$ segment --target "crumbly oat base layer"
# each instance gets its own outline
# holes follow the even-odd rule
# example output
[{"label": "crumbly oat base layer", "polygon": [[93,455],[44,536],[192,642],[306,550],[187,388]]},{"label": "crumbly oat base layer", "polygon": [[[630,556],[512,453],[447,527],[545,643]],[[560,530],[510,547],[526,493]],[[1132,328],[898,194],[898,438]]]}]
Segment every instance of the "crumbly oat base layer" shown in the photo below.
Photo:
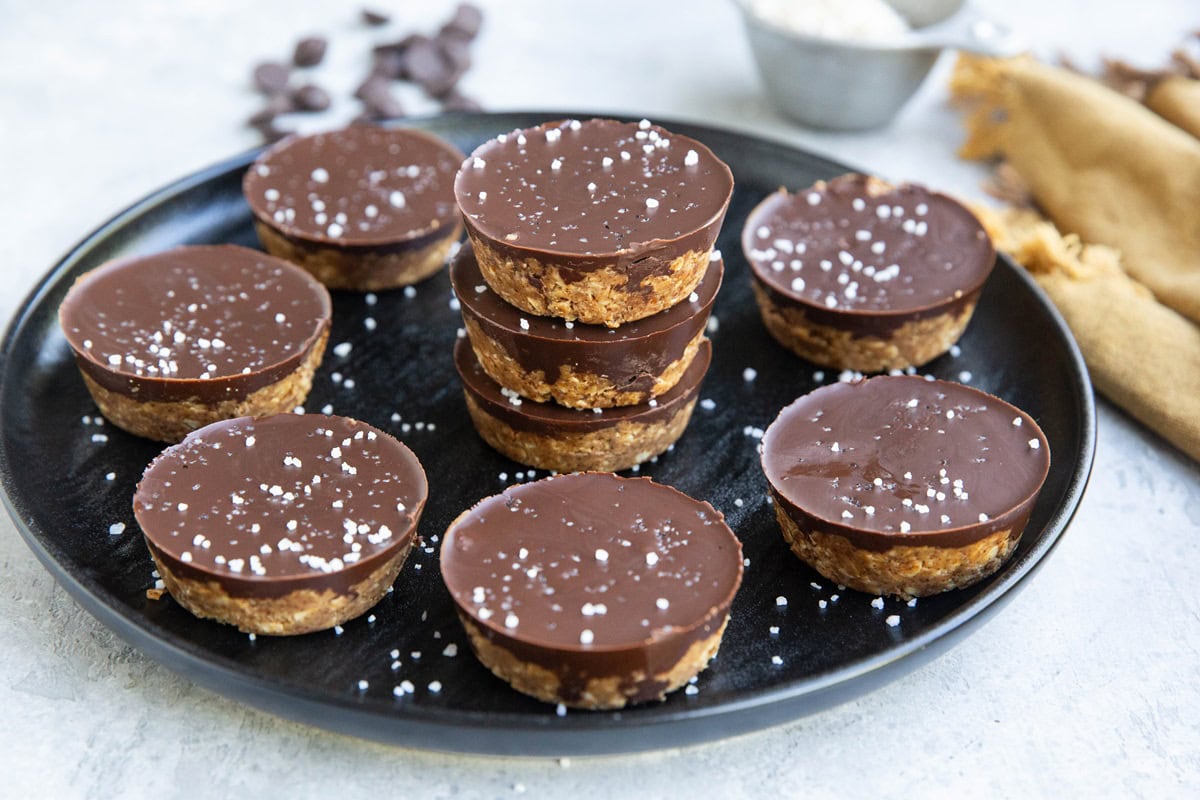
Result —
[{"label": "crumbly oat base layer", "polygon": [[474,319],[464,318],[465,326],[476,356],[485,372],[500,385],[538,403],[552,401],[566,407],[578,409],[605,408],[642,404],[667,392],[676,385],[693,360],[704,336],[703,330],[689,343],[680,358],[672,362],[658,375],[649,391],[624,391],[608,377],[578,370],[568,364],[562,365],[556,377],[547,376],[543,370],[527,370],[496,340],[488,336]]},{"label": "crumbly oat base layer", "polygon": [[192,431],[216,421],[244,416],[258,417],[290,412],[304,401],[310,391],[315,370],[320,364],[329,335],[326,329],[296,370],[274,383],[263,387],[240,399],[228,399],[210,403],[194,399],[175,401],[146,401],[101,387],[85,373],[81,373],[88,390],[104,417],[121,429],[138,436],[171,443],[179,442]]},{"label": "crumbly oat base layer", "polygon": [[804,531],[776,501],[775,513],[783,535],[795,554],[831,581],[871,594],[895,596],[904,599],[926,596],[970,585],[995,572],[1014,552],[1020,540],[1022,529],[1002,529],[962,548],[898,545],[881,552],[857,547],[845,537],[816,531]]},{"label": "crumbly oat base layer", "polygon": [[681,687],[706,668],[717,652],[728,620],[727,616],[716,632],[692,644],[680,660],[667,671],[649,676],[641,671],[628,675],[593,677],[585,675],[574,676],[584,687],[577,697],[568,697],[563,690],[563,680],[558,674],[538,664],[521,660],[510,651],[490,641],[470,617],[460,612],[460,617],[476,657],[498,677],[510,684],[514,689],[548,703],[560,703],[575,708],[595,710],[624,708],[630,701],[630,694],[637,693],[640,683],[652,681],[664,687],[654,700],[663,700],[668,693]]},{"label": "crumbly oat base layer", "polygon": [[414,533],[396,553],[362,581],[352,586],[349,593],[340,594],[328,589],[317,591],[302,589],[277,597],[241,597],[229,595],[217,581],[204,581],[179,577],[171,571],[152,549],[151,553],[168,591],[177,602],[196,616],[234,625],[246,633],[282,636],[303,634],[327,629],[360,615],[379,602],[396,579],[416,538]]},{"label": "crumbly oat base layer", "polygon": [[624,421],[608,427],[580,433],[543,434],[516,429],[484,411],[468,393],[465,402],[473,423],[482,438],[497,451],[520,463],[542,469],[560,472],[592,471],[615,472],[640,464],[663,452],[681,436],[689,421],[696,402],[694,397],[669,418],[661,422],[641,423]]},{"label": "crumbly oat base layer", "polygon": [[418,249],[406,249],[400,252],[364,252],[304,242],[290,238],[262,222],[256,220],[255,227],[261,242],[268,253],[287,260],[305,269],[328,288],[355,291],[371,291],[391,289],[416,283],[432,275],[444,266],[450,250],[461,234],[461,223],[448,227],[442,236],[430,244]]},{"label": "crumbly oat base layer", "polygon": [[710,251],[689,251],[671,261],[665,273],[647,276],[640,285],[632,284],[625,272],[606,266],[589,272],[584,279],[574,281],[566,280],[556,266],[531,258],[512,260],[469,232],[480,270],[486,282],[505,301],[531,314],[612,327],[647,317],[671,307],[689,296],[701,281],[710,263]]},{"label": "crumbly oat base layer", "polygon": [[857,335],[850,331],[817,323],[811,320],[800,307],[779,304],[754,280],[753,289],[766,328],[779,343],[798,355],[818,365],[867,373],[924,365],[948,351],[962,335],[970,320],[976,305],[975,301],[968,302],[956,311],[915,320],[900,325],[886,337]]}]

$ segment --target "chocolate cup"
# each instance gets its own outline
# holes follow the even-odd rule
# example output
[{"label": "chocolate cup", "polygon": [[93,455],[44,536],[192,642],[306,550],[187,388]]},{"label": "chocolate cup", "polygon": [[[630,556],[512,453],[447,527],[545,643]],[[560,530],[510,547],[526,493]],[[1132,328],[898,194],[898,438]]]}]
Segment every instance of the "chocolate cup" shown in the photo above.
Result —
[{"label": "chocolate cup", "polygon": [[[617,708],[629,703],[659,699],[698,672],[715,653],[743,572],[740,543],[713,506],[643,478],[625,478],[603,473],[579,473],[513,486],[465,511],[447,528],[442,549],[442,575],[478,655],[488,667],[519,689],[542,700],[586,708]],[[500,547],[507,557],[498,567],[506,570],[507,560],[525,558],[539,569],[536,578],[555,588],[553,597],[563,610],[562,624],[541,615],[540,597],[522,595],[539,590],[525,572],[514,572],[515,582],[487,579],[489,554]],[[582,636],[569,634],[578,608],[604,601],[611,606],[599,616],[582,616],[579,625],[596,627],[595,643],[583,644]],[[527,613],[514,627],[500,607],[486,615],[482,612],[504,596],[523,602],[513,610]],[[712,579],[686,584],[671,575],[661,579],[654,568],[660,564]],[[656,622],[644,632],[632,621],[639,615],[655,618],[671,615],[669,622]],[[511,515],[510,507],[533,507],[538,516]],[[603,616],[619,610],[625,616],[609,627]],[[589,582],[603,579],[609,588],[601,595]],[[578,564],[566,571],[558,565],[566,559]],[[655,560],[643,559],[643,549],[654,553]],[[674,523],[665,530],[658,526],[662,519]]]},{"label": "chocolate cup", "polygon": [[[455,182],[455,193],[483,273],[490,286],[509,303],[531,314],[616,326],[661,312],[690,294],[700,282],[732,196],[733,179],[728,167],[700,143],[645,122],[644,126],[607,120],[566,120],[514,132],[481,145],[462,165]],[[660,152],[645,137],[671,144]],[[542,219],[547,214],[561,214],[562,225]]]},{"label": "chocolate cup", "polygon": [[638,465],[666,451],[683,433],[694,409],[701,381],[711,361],[711,344],[705,339],[683,378],[660,398],[641,405],[591,410],[568,409],[554,404],[520,400],[514,392],[506,392],[484,372],[468,342],[460,338],[455,347],[455,362],[462,382],[469,415],[482,438],[501,453],[520,463],[561,472],[588,470],[618,471]]},{"label": "chocolate cup", "polygon": [[59,307],[59,321],[88,389],[104,415],[120,427],[139,436],[176,442],[189,431],[218,419],[288,411],[305,399],[328,337],[332,307],[328,291],[299,267],[254,250],[233,245],[179,247],[162,253],[113,260],[79,277]]},{"label": "chocolate cup", "polygon": [[[392,436],[357,420],[332,416],[283,414],[261,419],[242,418],[219,422],[191,433],[182,443],[168,448],[150,463],[138,484],[133,500],[134,515],[157,562],[166,566],[175,578],[212,585],[231,598],[286,601],[298,592],[311,592],[314,598],[351,595],[380,569],[410,547],[429,492],[426,476],[415,455]],[[263,574],[253,572],[252,561],[261,558]],[[348,532],[347,520],[367,525]],[[375,499],[384,486],[389,493],[383,500]],[[176,479],[186,469],[187,486]]]},{"label": "chocolate cup", "polygon": [[[742,247],[752,271],[755,293],[767,328],[780,343],[807,359],[826,366],[869,372],[923,365],[948,350],[964,331],[995,261],[995,250],[982,226],[964,206],[946,195],[911,184],[895,186],[869,176],[849,174],[792,194],[783,189],[765,198],[749,213],[742,232]],[[875,278],[891,261],[905,276],[884,281]],[[903,224],[923,225],[920,235],[888,227],[905,215]],[[868,287],[851,301],[839,287],[852,283]],[[799,225],[799,240],[780,234],[778,226]],[[797,251],[777,252],[773,245],[780,239]],[[832,307],[816,297],[832,298],[837,292],[838,302]],[[883,246],[883,252],[868,251],[866,241]],[[844,272],[848,279],[841,285],[830,276]],[[951,263],[956,271],[949,277],[945,265]],[[890,211],[886,217],[878,216],[882,205]],[[804,282],[799,289],[791,283],[798,278]],[[865,241],[856,238],[860,232],[869,236]],[[913,209],[924,208],[918,219]],[[891,208],[902,210],[893,218]]]},{"label": "chocolate cup", "polygon": [[[784,534],[794,551],[828,578],[864,591],[912,597],[967,585],[995,570],[1014,549],[1049,471],[1048,440],[1032,418],[999,398],[963,385],[911,376],[884,376],[847,384],[831,384],[809,393],[782,410],[763,437],[761,462]],[[974,547],[992,536],[994,547]]]},{"label": "chocolate cup", "polygon": [[463,154],[433,134],[407,129],[357,125],[328,133],[290,137],[267,149],[247,171],[243,180],[243,192],[252,209],[259,238],[266,250],[302,266],[330,288],[362,291],[388,289],[418,282],[440,270],[453,243],[461,236],[462,228],[451,185]]},{"label": "chocolate cup", "polygon": [[503,386],[541,403],[551,399],[573,408],[587,408],[638,405],[667,392],[682,377],[697,349],[721,283],[724,263],[715,258],[692,298],[651,317],[614,329],[525,314],[507,303],[486,286],[471,247],[462,249],[450,265],[450,276],[476,356],[489,376]]}]

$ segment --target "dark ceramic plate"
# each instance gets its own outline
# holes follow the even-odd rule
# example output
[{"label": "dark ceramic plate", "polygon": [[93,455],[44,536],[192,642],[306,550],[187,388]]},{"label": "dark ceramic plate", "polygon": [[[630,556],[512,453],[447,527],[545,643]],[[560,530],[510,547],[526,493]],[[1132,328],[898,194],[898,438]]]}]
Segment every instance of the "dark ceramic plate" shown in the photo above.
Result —
[{"label": "dark ceramic plate", "polygon": [[[327,354],[306,408],[355,416],[396,434],[419,455],[430,478],[432,495],[419,529],[428,547],[414,552],[390,596],[342,631],[254,641],[230,627],[196,619],[170,599],[148,600],[152,565],[130,510],[134,483],[161,446],[83,419],[96,413],[56,323],[56,309],[75,277],[115,256],[153,252],[184,243],[256,243],[240,179],[253,154],[243,155],[174,184],[132,207],[91,235],[51,271],[22,306],[4,340],[0,364],[0,469],[9,510],[33,552],[84,607],[142,651],[203,686],[281,715],[342,732],[415,747],[487,753],[574,754],[645,750],[715,739],[777,724],[861,694],[931,660],[1011,598],[1060,538],[1083,494],[1094,450],[1094,406],[1085,367],[1065,325],[1032,282],[1004,258],[997,264],[957,356],[938,359],[927,371],[992,392],[1033,414],[1049,438],[1054,465],[1016,555],[1000,572],[972,588],[921,600],[914,608],[890,599],[878,610],[869,596],[835,588],[788,553],[767,503],[753,434],[768,425],[782,406],[821,383],[814,370],[775,344],[761,326],[738,243],[745,214],[780,184],[795,188],[845,172],[845,167],[787,146],[721,130],[666,122],[667,127],[705,142],[732,167],[738,185],[720,240],[728,271],[715,307],[714,360],[700,395],[706,399],[675,449],[640,472],[715,504],[741,538],[750,561],[719,656],[700,677],[694,693],[677,692],[664,703],[617,712],[564,714],[515,692],[474,661],[439,577],[437,547],[446,525],[463,509],[520,477],[524,469],[493,452],[477,437],[468,419],[450,354],[460,322],[444,272],[406,293],[381,293],[373,306],[360,294],[336,294],[332,343],[353,342],[348,358]],[[453,141],[465,153],[497,133],[568,114],[450,115],[413,123]],[[392,687],[409,680],[416,691],[397,699]],[[899,627],[884,624],[890,614],[900,615]],[[117,521],[127,525],[122,534],[108,532]]]}]

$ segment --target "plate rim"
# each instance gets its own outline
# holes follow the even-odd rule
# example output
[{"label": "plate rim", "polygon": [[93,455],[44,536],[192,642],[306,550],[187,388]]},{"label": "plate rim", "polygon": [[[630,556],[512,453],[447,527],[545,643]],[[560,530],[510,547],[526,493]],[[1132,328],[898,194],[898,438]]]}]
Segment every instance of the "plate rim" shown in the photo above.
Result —
[{"label": "plate rim", "polygon": [[[1095,400],[1088,371],[1075,339],[1054,304],[1031,276],[1005,255],[998,254],[998,266],[1011,272],[1047,314],[1067,350],[1070,385],[1077,390],[1076,429],[1081,445],[1063,495],[1032,550],[1007,563],[1000,581],[955,608],[946,618],[881,653],[849,662],[825,673],[793,679],[717,705],[645,715],[575,713],[558,719],[405,705],[402,713],[389,712],[345,698],[322,696],[299,684],[284,683],[207,658],[158,633],[158,626],[128,618],[106,593],[89,586],[58,560],[46,545],[50,538],[30,519],[23,499],[14,496],[12,461],[4,437],[0,435],[0,497],[19,534],[40,562],[83,608],[131,645],[166,668],[211,691],[283,717],[366,739],[447,752],[501,755],[579,755],[630,752],[695,744],[776,726],[864,694],[893,679],[897,670],[911,671],[951,648],[1007,604],[1043,564],[1062,538],[1086,491],[1095,455],[1097,433]],[[265,147],[255,147],[178,178],[126,206],[75,243],[26,294],[7,323],[0,346],[0,428],[8,425],[4,400],[9,391],[11,351],[37,309],[81,258],[128,222],[186,192],[249,164]],[[477,125],[489,120],[497,130],[528,125],[533,120],[602,117],[635,121],[640,115],[535,110],[488,113],[455,112],[403,119],[399,125],[437,131],[457,121]],[[657,122],[701,139],[707,134],[783,149],[841,171],[853,171],[852,166],[787,142],[721,126],[655,116]],[[650,746],[630,746],[629,729],[671,729],[669,740]],[[510,733],[463,747],[454,736],[465,728]],[[728,726],[704,724],[726,719]],[[325,715],[332,705],[340,714]]]}]

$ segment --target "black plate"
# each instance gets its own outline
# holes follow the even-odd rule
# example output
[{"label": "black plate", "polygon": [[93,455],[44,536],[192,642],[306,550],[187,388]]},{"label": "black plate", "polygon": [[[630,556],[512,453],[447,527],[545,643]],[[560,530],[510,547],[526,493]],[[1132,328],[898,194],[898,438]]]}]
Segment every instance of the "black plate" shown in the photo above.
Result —
[{"label": "black plate", "polygon": [[[372,307],[362,295],[336,293],[332,343],[353,342],[348,358],[327,354],[306,407],[356,416],[398,435],[419,455],[431,479],[431,498],[419,529],[430,548],[414,552],[391,595],[341,632],[252,641],[229,626],[198,620],[168,598],[147,600],[153,568],[129,507],[135,482],[160,445],[81,420],[96,413],[57,325],[56,309],[75,277],[114,256],[158,251],[181,243],[256,243],[240,179],[253,154],[237,157],[159,191],[100,228],[59,263],[26,300],[7,333],[0,362],[0,469],[10,511],[25,540],[48,569],[84,607],[145,653],[205,687],[281,715],[347,733],[416,747],[489,753],[572,754],[645,750],[709,740],[774,725],[860,694],[932,659],[1009,599],[1060,538],[1084,491],[1094,451],[1094,405],[1084,364],[1063,322],[1025,274],[1001,258],[956,357],[944,356],[927,369],[941,378],[964,379],[1023,408],[1039,421],[1050,441],[1053,467],[1016,555],[1000,572],[975,587],[920,601],[914,608],[890,599],[878,610],[868,595],[838,590],[789,554],[767,504],[753,430],[765,428],[784,404],[815,387],[814,368],[775,345],[761,326],[738,243],[744,217],[757,201],[783,183],[795,189],[846,171],[841,165],[777,143],[716,129],[666,122],[667,127],[705,142],[732,167],[738,185],[720,240],[728,271],[715,309],[714,360],[700,396],[716,401],[713,409],[699,408],[675,450],[640,472],[714,503],[741,537],[750,562],[719,656],[697,682],[694,695],[679,691],[662,704],[604,713],[569,712],[565,715],[511,690],[474,661],[438,575],[437,543],[447,524],[463,509],[525,470],[488,449],[470,426],[450,355],[459,323],[445,273],[418,286],[415,296],[382,292]],[[466,152],[499,132],[569,115],[563,113],[443,116],[414,124],[453,141]],[[411,680],[416,693],[395,699],[393,686]],[[115,521],[127,524],[124,534],[108,533]],[[899,627],[884,624],[891,613],[901,616]],[[379,324],[372,333],[363,324],[369,315]],[[754,381],[744,379],[746,366],[758,371]]]}]

